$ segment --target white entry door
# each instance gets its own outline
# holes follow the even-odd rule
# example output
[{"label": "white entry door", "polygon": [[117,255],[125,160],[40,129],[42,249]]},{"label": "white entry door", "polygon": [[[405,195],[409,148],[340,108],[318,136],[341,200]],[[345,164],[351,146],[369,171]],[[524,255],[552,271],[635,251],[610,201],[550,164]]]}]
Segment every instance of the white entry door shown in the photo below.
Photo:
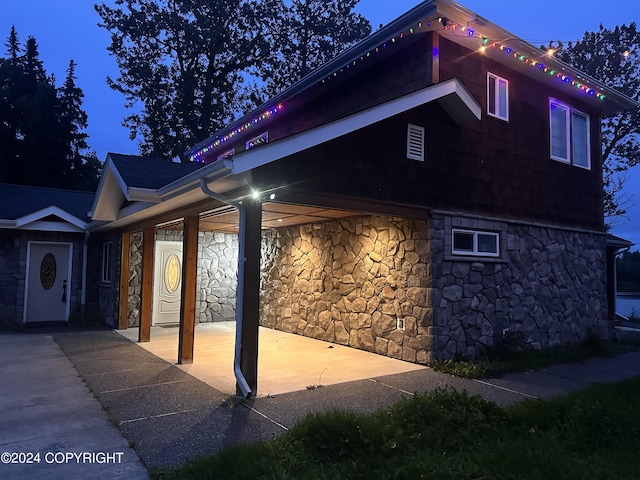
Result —
[{"label": "white entry door", "polygon": [[27,272],[25,296],[25,306],[24,319],[25,323],[34,322],[67,321],[69,316],[70,301],[72,244],[68,243],[57,243],[29,242],[27,249]]},{"label": "white entry door", "polygon": [[182,268],[182,242],[158,241],[155,248],[154,299],[153,324],[179,323],[181,300]]}]

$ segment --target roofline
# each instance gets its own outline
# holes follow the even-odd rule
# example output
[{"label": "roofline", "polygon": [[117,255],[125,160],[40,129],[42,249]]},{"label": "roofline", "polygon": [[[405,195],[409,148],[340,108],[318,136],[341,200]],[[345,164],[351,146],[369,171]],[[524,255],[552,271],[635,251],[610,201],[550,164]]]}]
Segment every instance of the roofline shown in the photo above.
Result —
[{"label": "roofline", "polygon": [[[69,224],[81,230],[85,229],[88,223],[63,209],[55,205],[51,205],[35,212],[30,213],[14,220],[10,219],[0,219],[0,229],[34,229],[31,225],[38,222],[43,225],[45,224],[50,225],[52,222],[41,221],[50,215],[54,215],[60,218]],[[46,228],[46,230],[57,230],[54,228]],[[66,228],[59,231],[68,231],[68,228]]]},{"label": "roofline", "polygon": [[452,0],[426,0],[348,49],[344,51],[326,63],[311,72],[300,80],[240,118],[221,129],[184,152],[184,157],[189,157],[208,146],[217,138],[221,138],[250,121],[256,114],[288,100],[326,78],[344,66],[361,57],[426,17],[433,15],[464,17],[467,23],[475,22],[483,28],[491,31],[503,41],[508,40],[518,44],[518,48],[533,57],[545,57],[545,63],[555,64],[571,75],[584,79],[606,93],[606,98],[613,101],[623,109],[640,108],[640,103],[601,82],[555,57],[547,57],[539,48],[535,46]]}]

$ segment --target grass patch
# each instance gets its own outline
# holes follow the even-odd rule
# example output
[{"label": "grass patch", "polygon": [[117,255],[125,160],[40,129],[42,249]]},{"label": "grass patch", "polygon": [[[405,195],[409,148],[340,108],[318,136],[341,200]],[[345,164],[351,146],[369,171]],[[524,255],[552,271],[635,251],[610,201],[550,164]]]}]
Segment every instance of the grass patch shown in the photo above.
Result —
[{"label": "grass patch", "polygon": [[500,345],[487,353],[487,355],[475,361],[455,360],[434,361],[431,366],[435,370],[466,378],[478,378],[499,376],[505,373],[520,371],[535,370],[557,364],[574,363],[582,362],[591,358],[614,355],[638,350],[637,346],[626,345],[604,341],[595,336],[589,336],[581,343],[538,350],[530,348],[513,347],[511,343]]},{"label": "grass patch", "polygon": [[194,479],[384,479],[388,478],[449,480],[458,479],[628,479],[640,477],[640,456],[636,453],[640,439],[640,408],[640,378],[618,384],[597,386],[551,401],[526,401],[504,408],[467,393],[444,389],[406,399],[393,406],[368,415],[340,412],[310,415],[283,436],[271,441],[226,449],[217,455],[190,462],[175,470],[155,470],[150,477],[155,480]]}]

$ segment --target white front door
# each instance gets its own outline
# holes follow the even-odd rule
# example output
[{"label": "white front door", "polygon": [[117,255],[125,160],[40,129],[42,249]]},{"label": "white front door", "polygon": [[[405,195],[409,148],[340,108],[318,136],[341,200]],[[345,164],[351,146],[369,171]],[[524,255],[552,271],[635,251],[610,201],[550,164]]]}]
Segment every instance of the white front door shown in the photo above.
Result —
[{"label": "white front door", "polygon": [[153,324],[179,323],[181,300],[182,268],[182,242],[158,241],[155,248],[154,297]]},{"label": "white front door", "polygon": [[27,249],[27,273],[25,295],[25,306],[24,319],[25,323],[33,322],[68,321],[70,304],[71,274],[72,244],[66,243],[29,242]]}]

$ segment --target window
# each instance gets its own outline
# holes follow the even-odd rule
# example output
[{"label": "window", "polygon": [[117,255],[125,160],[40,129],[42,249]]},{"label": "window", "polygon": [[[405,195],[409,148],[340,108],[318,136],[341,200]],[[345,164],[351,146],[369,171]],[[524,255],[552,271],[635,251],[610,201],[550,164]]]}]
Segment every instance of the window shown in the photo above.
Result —
[{"label": "window", "polygon": [[408,125],[407,142],[407,158],[420,161],[424,161],[424,144],[425,128],[410,124]]},{"label": "window", "polygon": [[499,234],[494,232],[477,231],[467,230],[460,230],[452,229],[453,242],[452,253],[456,255],[486,256],[495,257],[499,257]]},{"label": "window", "polygon": [[577,166],[586,169],[590,169],[590,121],[589,116],[574,109],[556,100],[552,99],[550,102],[549,112],[550,124],[550,154],[552,159]]},{"label": "window", "polygon": [[268,143],[268,132],[266,132],[246,142],[246,148],[247,150],[252,149],[264,144]]},{"label": "window", "polygon": [[102,283],[111,283],[111,262],[112,246],[112,242],[103,243],[102,255],[101,278]]},{"label": "window", "polygon": [[222,160],[230,158],[234,155],[235,151],[234,148],[223,153],[217,157],[217,160]]},{"label": "window", "polygon": [[508,81],[505,79],[497,76],[491,73],[488,73],[487,88],[487,111],[489,115],[504,120],[508,122],[509,118]]}]

